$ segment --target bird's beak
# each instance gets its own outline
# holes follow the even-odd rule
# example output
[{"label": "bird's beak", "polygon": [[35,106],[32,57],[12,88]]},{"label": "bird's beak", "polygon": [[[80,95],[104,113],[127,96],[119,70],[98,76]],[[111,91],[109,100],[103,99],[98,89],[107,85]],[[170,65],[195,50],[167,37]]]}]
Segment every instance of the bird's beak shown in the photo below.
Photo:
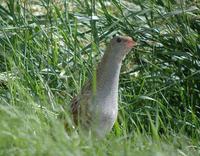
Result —
[{"label": "bird's beak", "polygon": [[137,45],[137,43],[130,37],[128,37],[126,43],[127,41],[127,47],[131,48]]}]

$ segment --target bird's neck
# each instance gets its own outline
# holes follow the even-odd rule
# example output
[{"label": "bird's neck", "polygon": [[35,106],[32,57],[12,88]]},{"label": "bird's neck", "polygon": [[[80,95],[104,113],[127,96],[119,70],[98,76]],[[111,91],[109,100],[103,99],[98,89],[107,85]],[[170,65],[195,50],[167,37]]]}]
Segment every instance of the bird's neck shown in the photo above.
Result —
[{"label": "bird's neck", "polygon": [[108,50],[107,50],[104,55],[97,69],[97,91],[101,92],[104,96],[111,98],[113,98],[113,100],[117,101],[118,91],[119,78],[122,61],[122,59],[118,57],[116,57],[116,53],[112,52],[108,52]]}]

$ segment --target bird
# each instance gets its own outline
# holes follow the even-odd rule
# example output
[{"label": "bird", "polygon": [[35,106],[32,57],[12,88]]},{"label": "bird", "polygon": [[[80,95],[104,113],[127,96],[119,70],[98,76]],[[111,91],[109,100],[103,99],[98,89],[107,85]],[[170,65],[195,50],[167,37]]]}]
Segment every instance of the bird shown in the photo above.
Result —
[{"label": "bird", "polygon": [[131,50],[136,44],[136,43],[131,37],[127,36],[114,36],[110,41],[110,42],[106,48],[105,52],[103,56],[96,69],[96,73],[95,78],[89,80],[83,87],[78,95],[74,97],[71,101],[71,110],[72,116],[74,123],[83,129],[92,132],[96,137],[102,138],[106,136],[111,130],[117,118],[118,110],[118,91],[120,70],[122,65],[122,62],[125,57]]}]

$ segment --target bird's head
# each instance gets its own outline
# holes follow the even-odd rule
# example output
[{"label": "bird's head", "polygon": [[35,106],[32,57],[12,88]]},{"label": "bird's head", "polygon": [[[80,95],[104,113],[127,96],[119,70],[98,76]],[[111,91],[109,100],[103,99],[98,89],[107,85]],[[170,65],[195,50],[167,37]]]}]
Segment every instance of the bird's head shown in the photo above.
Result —
[{"label": "bird's head", "polygon": [[136,43],[131,37],[127,36],[116,36],[112,38],[109,46],[109,51],[113,54],[111,55],[115,56],[120,59],[123,59],[125,55],[129,53],[131,50],[136,44]]}]

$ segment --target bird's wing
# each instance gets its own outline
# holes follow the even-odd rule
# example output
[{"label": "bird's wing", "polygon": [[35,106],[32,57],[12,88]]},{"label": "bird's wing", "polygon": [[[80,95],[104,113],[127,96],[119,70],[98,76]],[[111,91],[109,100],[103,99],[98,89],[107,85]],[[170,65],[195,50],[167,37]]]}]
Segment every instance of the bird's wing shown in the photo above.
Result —
[{"label": "bird's wing", "polygon": [[83,88],[81,92],[82,93],[74,97],[71,101],[71,108],[73,119],[75,124],[78,124],[79,120],[79,115],[81,118],[81,120],[86,120],[83,122],[87,123],[87,120],[91,120],[91,115],[88,109],[89,100],[90,100],[92,96],[91,91],[91,83],[86,83],[86,84]]}]

